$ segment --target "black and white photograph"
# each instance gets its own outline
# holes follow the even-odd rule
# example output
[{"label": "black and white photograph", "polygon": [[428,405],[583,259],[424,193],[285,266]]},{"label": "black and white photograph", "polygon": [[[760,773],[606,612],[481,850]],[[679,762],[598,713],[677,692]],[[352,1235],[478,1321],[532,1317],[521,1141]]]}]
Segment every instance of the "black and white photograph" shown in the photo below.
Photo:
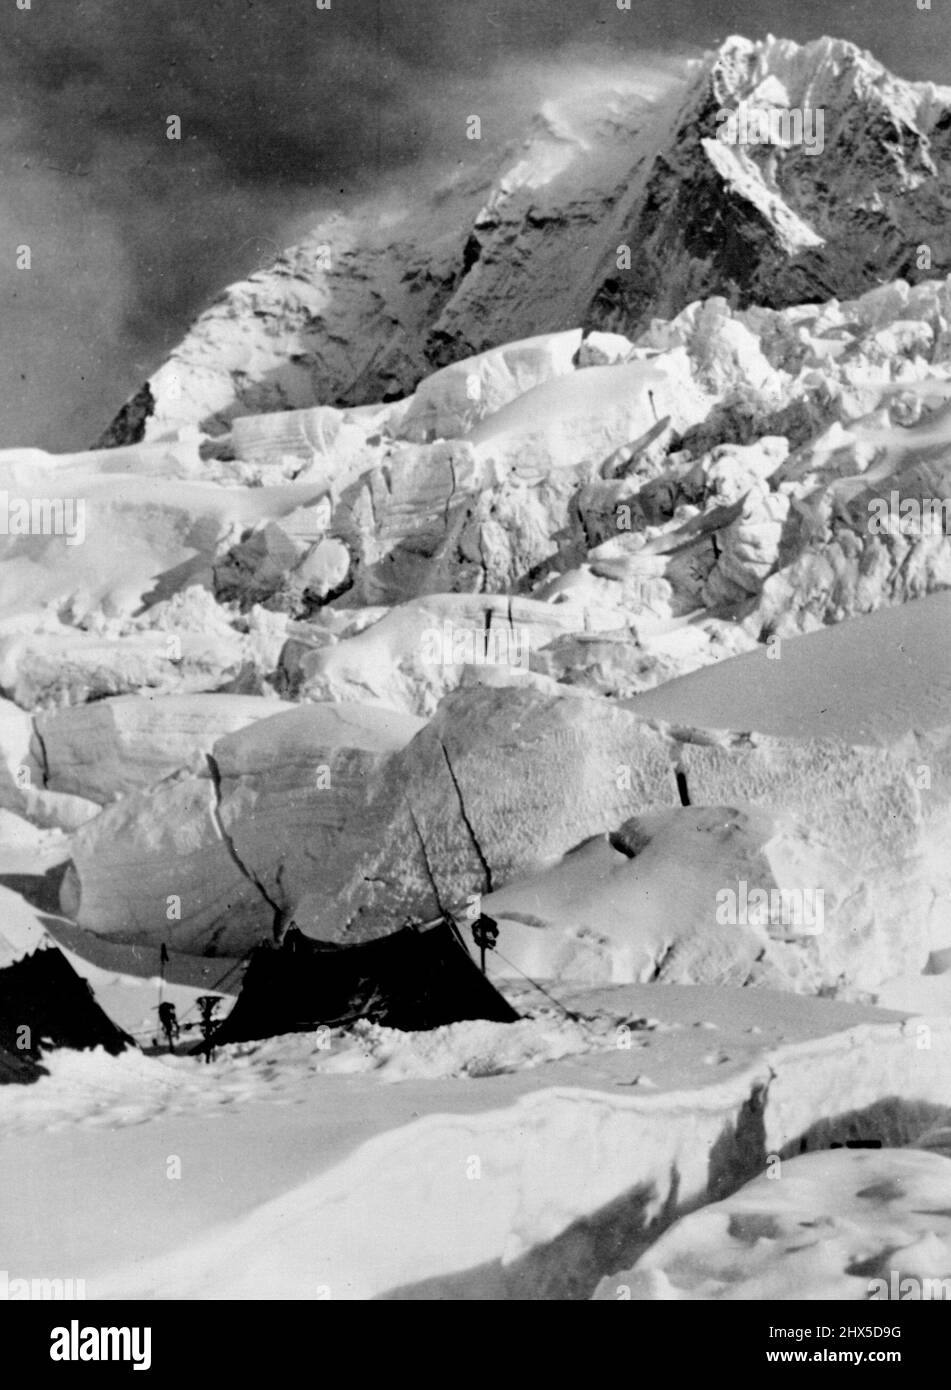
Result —
[{"label": "black and white photograph", "polygon": [[[41,1361],[156,1367],[188,1305],[288,1302],[537,1301],[746,1304],[757,1369],[784,1362],[900,1363],[927,1309],[899,1320],[898,1304],[951,1297],[951,0],[0,0],[0,1194],[0,1304],[42,1305]],[[0,1334],[26,1336],[16,1308],[0,1309]],[[695,1313],[668,1324],[689,1345]]]}]

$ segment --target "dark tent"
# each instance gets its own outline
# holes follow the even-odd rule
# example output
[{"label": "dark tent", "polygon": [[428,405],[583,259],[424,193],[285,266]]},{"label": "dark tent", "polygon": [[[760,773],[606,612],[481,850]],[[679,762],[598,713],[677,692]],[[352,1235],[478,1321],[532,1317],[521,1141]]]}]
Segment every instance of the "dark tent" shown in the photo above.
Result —
[{"label": "dark tent", "polygon": [[363,1018],[400,1031],[424,1031],[462,1020],[516,1021],[519,1016],[481,972],[469,954],[454,924],[448,919],[428,928],[407,928],[381,939],[345,948],[314,941],[291,928],[280,946],[263,945],[252,954],[237,1003],[211,1039],[213,1045],[265,1038],[291,1032],[309,1031],[321,1026],[341,1027]]},{"label": "dark tent", "polygon": [[86,1049],[100,1047],[115,1055],[132,1041],[110,1020],[97,1003],[89,985],[74,970],[60,950],[50,945],[17,957],[8,940],[0,936],[0,1084],[9,1081],[31,1081],[43,1074],[39,1061],[44,1052],[52,1048]]}]

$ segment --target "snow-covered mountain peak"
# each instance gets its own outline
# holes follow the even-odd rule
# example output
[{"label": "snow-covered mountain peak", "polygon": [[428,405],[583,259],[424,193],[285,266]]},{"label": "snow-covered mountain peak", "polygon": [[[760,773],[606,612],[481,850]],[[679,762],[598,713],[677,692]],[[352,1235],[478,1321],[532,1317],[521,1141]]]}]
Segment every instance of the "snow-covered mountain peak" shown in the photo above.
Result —
[{"label": "snow-covered mountain peak", "polygon": [[[693,300],[720,293],[738,307],[855,298],[884,280],[939,275],[951,269],[951,231],[947,190],[951,176],[951,89],[896,78],[854,44],[830,37],[803,45],[772,36],[757,42],[734,35],[703,60],[654,80],[612,72],[601,82],[589,71],[574,72],[543,105],[521,140],[496,162],[473,143],[473,161],[430,193],[331,217],[275,264],[225,292],[201,317],[167,362],[115,421],[104,442],[112,444],[171,437],[184,426],[220,436],[236,416],[322,404],[355,405],[407,395],[435,369],[496,346],[577,326],[634,335],[657,317],[673,317]],[[787,121],[782,137],[723,139],[724,117],[746,106]]]}]

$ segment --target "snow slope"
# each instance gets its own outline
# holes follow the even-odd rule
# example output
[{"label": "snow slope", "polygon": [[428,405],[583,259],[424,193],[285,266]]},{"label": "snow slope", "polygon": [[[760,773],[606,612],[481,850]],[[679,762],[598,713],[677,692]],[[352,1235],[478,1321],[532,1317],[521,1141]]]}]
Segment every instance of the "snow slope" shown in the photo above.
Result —
[{"label": "snow slope", "polygon": [[951,1161],[943,1155],[915,1149],[887,1150],[824,1152],[793,1159],[771,1174],[763,1174],[726,1201],[707,1206],[668,1231],[632,1269],[601,1282],[596,1299],[764,1301],[814,1299],[865,1301],[892,1298],[923,1297],[924,1281],[937,1280],[938,1298],[945,1299],[951,1251],[947,1195],[951,1190]]},{"label": "snow slope", "polygon": [[[13,1170],[21,1197],[6,1224],[5,1256],[18,1274],[61,1269],[88,1280],[88,1297],[482,1297],[579,1298],[696,1200],[720,1197],[757,1173],[767,1153],[799,1152],[800,1138],[814,1133],[817,1146],[852,1134],[855,1121],[842,1111],[843,1094],[861,1115],[862,1131],[895,1144],[914,1139],[944,1106],[941,1025],[933,1024],[934,1050],[917,1049],[919,1022],[840,1005],[748,991],[652,987],[569,995],[566,1002],[601,1026],[603,1041],[587,1053],[504,1074],[514,1058],[479,1047],[484,1066],[467,1080],[438,1080],[430,1051],[429,1076],[381,1086],[378,1057],[367,1075],[332,1075],[344,1057],[306,1037],[230,1050],[212,1069],[170,1059],[59,1057],[38,1108],[12,1087],[0,1094],[0,1157],[13,1145],[22,1160]],[[26,1204],[47,1201],[65,1183],[76,1213],[53,1243],[26,1220]],[[82,1194],[101,1172],[104,1151],[109,1155],[114,1225],[107,1231]],[[535,1035],[557,1056],[563,1044],[548,1007]],[[445,1038],[443,1074],[453,1074],[467,1041]],[[410,1036],[399,1047],[408,1062],[423,1041]],[[168,1155],[181,1161],[181,1179],[168,1180]]]},{"label": "snow slope", "polygon": [[793,637],[676,679],[634,697],[628,705],[644,717],[674,724],[748,730],[786,738],[834,738],[857,744],[889,744],[911,732],[928,732],[946,726],[951,708],[951,592],[945,591],[801,636]]},{"label": "snow slope", "polygon": [[[822,1119],[825,1141],[852,1133],[836,1095],[851,1094],[866,1132],[902,1142],[916,1136],[946,1096],[939,1058],[915,1052],[913,1024],[871,1023],[831,1035],[756,1054],[741,1068],[717,1065],[717,1056],[731,1053],[731,1025],[708,1013],[709,994],[697,1011],[681,1011],[681,1026],[699,1041],[678,1088],[628,1087],[650,1064],[659,1036],[638,1056],[618,1049],[513,1075],[454,1084],[408,1081],[382,1088],[356,1079],[292,1079],[285,1051],[281,1088],[268,1105],[246,1061],[200,1096],[176,1086],[166,1063],[158,1092],[139,1074],[108,1078],[67,1064],[46,1097],[52,1113],[83,1111],[95,1095],[87,1124],[70,1130],[75,1156],[70,1183],[77,1194],[88,1177],[89,1142],[77,1137],[91,1124],[99,1156],[105,1142],[115,1157],[114,1207],[123,1213],[138,1200],[139,1212],[107,1234],[82,1218],[73,1223],[57,1260],[89,1280],[88,1297],[366,1298],[371,1297],[586,1297],[620,1252],[638,1250],[681,1209],[734,1188],[758,1170],[768,1152],[798,1151],[800,1136]],[[43,1152],[7,1103],[8,1089],[0,1099],[20,1152],[44,1154],[28,1178],[34,1198],[41,1196],[63,1136],[43,1136]],[[14,1269],[37,1269],[43,1247],[15,1221],[8,1248]],[[181,1187],[164,1177],[168,1153],[182,1160]],[[241,1146],[241,1181],[230,1157]],[[793,1011],[787,1011],[787,1030],[797,1030]],[[191,1120],[180,1105],[201,1107]],[[908,1098],[895,1107],[895,1089]]]}]

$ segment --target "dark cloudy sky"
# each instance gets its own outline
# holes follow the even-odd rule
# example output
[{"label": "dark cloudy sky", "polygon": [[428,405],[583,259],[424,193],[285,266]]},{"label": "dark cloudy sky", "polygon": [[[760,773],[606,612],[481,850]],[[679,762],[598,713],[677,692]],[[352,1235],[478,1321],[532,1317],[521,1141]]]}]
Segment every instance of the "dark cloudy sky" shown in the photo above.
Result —
[{"label": "dark cloudy sky", "polygon": [[[909,0],[633,0],[631,12],[619,12],[615,0],[332,0],[331,11],[318,11],[314,0],[32,0],[29,11],[5,0],[0,11],[0,149],[0,446],[27,444],[73,449],[90,443],[218,289],[258,266],[330,206],[368,193],[378,178],[412,182],[422,167],[484,156],[487,144],[512,138],[546,83],[557,83],[558,66],[601,54],[696,53],[736,31],[757,38],[771,32],[803,41],[827,33],[853,39],[903,76],[951,82],[951,0],[934,0],[930,14]],[[482,146],[464,140],[463,109],[486,114]],[[182,143],[166,140],[166,117],[174,113],[184,121]],[[15,247],[32,247],[33,270],[15,270]]]}]

